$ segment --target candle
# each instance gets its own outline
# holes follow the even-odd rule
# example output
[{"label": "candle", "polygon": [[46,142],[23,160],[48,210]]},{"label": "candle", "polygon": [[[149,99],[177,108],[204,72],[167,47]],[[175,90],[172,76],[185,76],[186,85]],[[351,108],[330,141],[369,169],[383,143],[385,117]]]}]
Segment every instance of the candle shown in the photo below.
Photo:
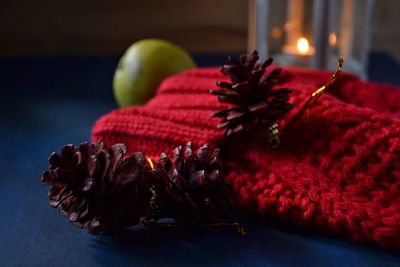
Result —
[{"label": "candle", "polygon": [[298,52],[302,55],[306,55],[310,53],[311,50],[307,39],[303,37],[297,41],[297,48]]},{"label": "candle", "polygon": [[296,45],[285,45],[282,49],[283,53],[288,54],[296,55],[300,56],[307,57],[311,56],[315,54],[315,48],[309,44],[308,40],[304,37],[302,37],[298,39]]},{"label": "candle", "polygon": [[304,37],[300,37],[294,45],[287,45],[283,46],[281,54],[276,54],[275,57],[277,63],[282,65],[297,66],[301,66],[305,67],[309,66],[311,58],[315,53],[315,48],[309,44],[309,41]]}]

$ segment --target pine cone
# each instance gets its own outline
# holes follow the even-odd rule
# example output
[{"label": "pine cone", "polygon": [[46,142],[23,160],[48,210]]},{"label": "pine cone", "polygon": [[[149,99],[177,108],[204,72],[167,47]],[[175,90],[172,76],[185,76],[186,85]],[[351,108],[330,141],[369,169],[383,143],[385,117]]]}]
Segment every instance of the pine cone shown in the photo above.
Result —
[{"label": "pine cone", "polygon": [[163,193],[159,200],[160,208],[164,217],[171,217],[180,222],[189,223],[200,223],[215,222],[223,220],[232,206],[232,187],[226,180],[223,173],[219,149],[215,149],[210,156],[208,145],[204,145],[195,152],[192,147],[192,143],[188,142],[185,147],[180,146],[175,149],[172,161],[165,153],[161,154],[159,162],[155,171],[160,176],[163,181],[168,181],[157,191]]},{"label": "pine cone", "polygon": [[155,176],[145,165],[145,156],[141,153],[135,153],[125,159],[123,157],[127,151],[125,145],[121,144],[112,145],[109,150],[105,150],[102,142],[91,143],[87,142],[81,144],[78,149],[72,145],[65,145],[62,149],[60,154],[54,153],[49,157],[50,168],[42,174],[42,182],[51,186],[49,194],[49,202],[51,206],[56,208],[65,215],[70,222],[79,227],[87,228],[91,232],[107,232],[130,225],[137,224],[145,212],[150,194],[148,188],[153,182]]},{"label": "pine cone", "polygon": [[218,127],[224,129],[224,134],[228,136],[234,133],[245,131],[256,130],[260,128],[267,129],[276,123],[277,120],[294,107],[288,101],[291,90],[287,88],[272,89],[277,83],[281,69],[277,68],[273,70],[265,76],[263,76],[267,67],[273,62],[272,58],[268,58],[261,64],[255,63],[259,60],[258,51],[252,53],[241,55],[239,60],[229,57],[230,64],[224,65],[221,69],[222,73],[230,77],[231,82],[226,82],[218,81],[217,85],[221,88],[209,91],[213,94],[217,95],[220,102],[233,104],[231,108],[225,109],[217,112],[212,115],[214,117],[221,117],[222,119]]},{"label": "pine cone", "polygon": [[143,153],[137,152],[125,158],[127,151],[124,144],[115,144],[106,151],[102,142],[87,142],[81,144],[78,148],[71,145],[65,145],[62,149],[60,154],[54,153],[49,157],[50,167],[42,176],[42,182],[51,186],[49,194],[49,201],[51,206],[56,208],[66,216],[68,220],[78,227],[87,228],[91,233],[110,232],[139,223],[141,218],[154,221],[163,218],[173,218],[177,221],[194,224],[200,222],[217,222],[224,218],[232,204],[231,197],[232,190],[222,173],[222,167],[219,157],[219,149],[215,149],[210,157],[207,144],[203,146],[194,155],[190,141],[185,148],[179,147],[174,150],[174,157],[172,162],[163,152],[155,168],[146,165],[146,159]]}]

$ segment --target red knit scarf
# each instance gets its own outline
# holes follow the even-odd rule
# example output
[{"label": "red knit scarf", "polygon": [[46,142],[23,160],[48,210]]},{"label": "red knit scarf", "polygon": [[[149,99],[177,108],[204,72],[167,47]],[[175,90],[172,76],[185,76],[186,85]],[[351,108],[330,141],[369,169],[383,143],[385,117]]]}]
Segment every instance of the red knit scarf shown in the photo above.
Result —
[{"label": "red knit scarf", "polygon": [[[282,145],[277,149],[271,150],[265,141],[257,139],[230,139],[223,149],[236,166],[228,177],[234,185],[238,207],[250,212],[295,225],[301,228],[316,229],[320,232],[342,236],[358,242],[375,243],[382,247],[400,250],[400,90],[392,86],[360,81],[353,76],[344,73],[310,111],[310,117],[306,122],[304,114],[293,120],[293,116],[299,111],[314,90],[329,79],[331,73],[291,68],[284,70],[281,75],[281,86],[294,89],[289,102],[297,106],[280,123]],[[209,89],[216,88],[215,80],[227,80],[216,68],[204,68],[189,71],[165,80],[159,88],[157,95],[147,105],[116,110],[99,119],[93,127],[93,140],[102,140],[108,145],[121,142],[126,144],[130,152],[143,151],[149,156],[157,158],[160,152],[168,151],[191,140],[197,146],[206,143],[219,146],[224,138],[220,129],[215,128],[220,119],[210,118],[210,114],[227,106],[218,102],[216,97],[209,94]]]}]

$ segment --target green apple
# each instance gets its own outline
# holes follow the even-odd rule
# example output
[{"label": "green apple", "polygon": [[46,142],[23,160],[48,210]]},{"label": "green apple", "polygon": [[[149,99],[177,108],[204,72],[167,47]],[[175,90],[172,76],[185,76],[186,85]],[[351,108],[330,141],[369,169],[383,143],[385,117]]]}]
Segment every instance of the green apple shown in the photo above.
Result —
[{"label": "green apple", "polygon": [[159,39],[143,39],[131,45],[126,51],[122,57],[114,74],[113,85],[114,96],[119,106],[124,107],[132,105],[138,105],[146,103],[149,99],[153,97],[160,83],[167,77],[187,69],[196,67],[194,62],[189,53],[180,47],[170,42]]}]

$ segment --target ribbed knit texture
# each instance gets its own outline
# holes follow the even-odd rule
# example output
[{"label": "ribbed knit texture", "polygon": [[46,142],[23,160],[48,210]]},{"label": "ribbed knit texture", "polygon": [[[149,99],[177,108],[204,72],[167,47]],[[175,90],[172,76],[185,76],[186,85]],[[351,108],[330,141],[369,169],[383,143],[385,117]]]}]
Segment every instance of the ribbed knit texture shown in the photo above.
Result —
[{"label": "ribbed knit texture", "polygon": [[[343,237],[359,242],[373,243],[385,248],[400,250],[400,89],[392,86],[359,81],[355,76],[343,74],[328,94],[324,94],[312,109],[307,123],[304,115],[292,120],[315,89],[329,79],[331,73],[291,68],[284,70],[281,75],[281,86],[293,88],[290,102],[297,106],[280,122],[282,144],[277,150],[270,149],[266,140],[250,139],[242,140],[232,139],[222,147],[228,159],[235,163],[235,167],[228,177],[234,185],[238,208],[275,220],[291,224],[297,227]],[[196,146],[206,143],[213,145],[223,145],[222,131],[216,128],[220,119],[210,118],[210,114],[227,106],[218,102],[216,97],[209,94],[209,88],[216,88],[215,80],[227,80],[216,67],[192,70],[167,79],[161,85],[156,96],[147,105],[116,110],[99,119],[93,127],[93,140],[102,140],[108,145],[121,142],[127,144],[130,152],[141,151],[157,159],[161,151],[171,151],[174,147],[192,140]]]}]

